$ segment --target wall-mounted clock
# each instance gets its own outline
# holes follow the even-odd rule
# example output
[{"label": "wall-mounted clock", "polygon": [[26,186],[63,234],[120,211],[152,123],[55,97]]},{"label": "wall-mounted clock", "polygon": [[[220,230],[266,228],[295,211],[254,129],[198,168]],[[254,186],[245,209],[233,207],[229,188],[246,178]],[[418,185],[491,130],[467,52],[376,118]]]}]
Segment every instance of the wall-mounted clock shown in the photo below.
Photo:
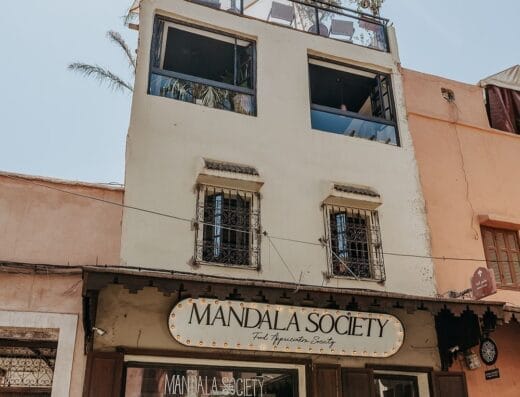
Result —
[{"label": "wall-mounted clock", "polygon": [[489,366],[495,364],[498,356],[498,349],[496,343],[490,338],[486,337],[481,340],[480,349],[479,348],[481,358],[484,363]]}]

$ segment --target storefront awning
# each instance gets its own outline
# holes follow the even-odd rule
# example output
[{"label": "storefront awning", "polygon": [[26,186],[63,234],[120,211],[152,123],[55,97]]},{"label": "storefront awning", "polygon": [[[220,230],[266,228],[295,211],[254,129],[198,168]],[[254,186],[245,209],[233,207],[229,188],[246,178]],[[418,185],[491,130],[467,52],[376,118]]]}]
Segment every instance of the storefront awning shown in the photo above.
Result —
[{"label": "storefront awning", "polygon": [[137,293],[146,287],[153,287],[162,293],[168,295],[176,294],[180,299],[192,297],[203,297],[221,300],[243,300],[257,302],[324,308],[346,308],[353,310],[383,312],[389,309],[401,308],[411,312],[423,310],[436,314],[446,309],[458,316],[469,309],[480,318],[487,312],[492,312],[499,321],[510,321],[514,314],[505,310],[505,303],[501,302],[419,296],[380,291],[323,287],[290,283],[211,276],[178,272],[161,273],[147,269],[139,271],[116,268],[86,267],[84,271],[84,296],[92,295],[111,284],[118,284],[132,293]]}]

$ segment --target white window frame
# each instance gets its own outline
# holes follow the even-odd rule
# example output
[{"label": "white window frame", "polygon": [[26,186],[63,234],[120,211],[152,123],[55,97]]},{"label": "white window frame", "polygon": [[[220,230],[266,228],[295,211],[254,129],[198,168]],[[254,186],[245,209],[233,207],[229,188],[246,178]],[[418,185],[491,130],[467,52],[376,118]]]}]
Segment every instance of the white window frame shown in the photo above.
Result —
[{"label": "white window frame", "polygon": [[65,314],[38,312],[4,311],[0,311],[0,327],[20,327],[50,329],[59,329],[58,344],[54,372],[52,386],[51,397],[68,397],[70,389],[75,346],[78,316],[73,314]]},{"label": "white window frame", "polygon": [[[193,365],[226,367],[232,367],[251,368],[297,370],[298,372],[298,397],[306,397],[306,373],[304,365],[291,364],[256,361],[237,361],[213,359],[202,359],[173,357],[151,356],[129,355],[124,355],[124,362],[132,362],[149,364],[151,363],[160,365],[163,364]],[[127,387],[123,384],[123,388]]]},{"label": "white window frame", "polygon": [[419,397],[431,397],[430,390],[430,376],[428,372],[414,372],[410,371],[382,370],[377,369],[373,371],[374,381],[376,380],[376,375],[387,375],[406,376],[415,377],[417,380],[419,395]]}]

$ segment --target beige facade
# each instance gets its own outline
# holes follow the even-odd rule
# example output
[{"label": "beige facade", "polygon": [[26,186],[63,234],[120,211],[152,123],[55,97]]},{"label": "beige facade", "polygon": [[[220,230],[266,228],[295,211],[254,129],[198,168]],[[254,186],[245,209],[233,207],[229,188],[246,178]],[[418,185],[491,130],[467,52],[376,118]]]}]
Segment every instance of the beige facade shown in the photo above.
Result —
[{"label": "beige facade", "polygon": [[[265,236],[261,241],[261,271],[208,265],[192,268],[195,235],[190,222],[131,210],[124,211],[121,255],[123,264],[220,276],[293,282],[310,285],[368,289],[431,296],[435,293],[432,264],[429,259],[392,255],[384,255],[386,283],[323,276],[327,271],[326,249],[317,244],[325,230],[321,205],[330,194],[333,182],[366,186],[378,192],[383,204],[378,208],[383,250],[387,253],[426,256],[430,254],[423,205],[412,144],[407,126],[397,48],[393,28],[388,28],[392,52],[388,53],[309,34],[215,10],[185,1],[144,0],[140,8],[138,64],[127,148],[126,185],[125,204],[187,219],[195,218],[196,198],[195,185],[203,166],[203,158],[250,165],[258,170],[261,187],[261,228],[270,235],[308,242],[312,244],[274,240],[280,257]],[[147,95],[153,20],[156,14],[197,25],[235,34],[254,40],[257,46],[257,116],[248,116],[155,96]],[[400,147],[362,139],[326,133],[311,129],[308,63],[308,55],[316,55],[329,60],[391,74],[399,129]]]},{"label": "beige facade", "polygon": [[[142,0],[139,7],[139,38],[138,63],[128,139],[121,249],[122,268],[86,269],[85,295],[91,321],[97,330],[87,366],[85,393],[89,397],[112,394],[134,396],[145,393],[191,395],[190,391],[175,392],[175,388],[194,374],[210,374],[213,383],[222,382],[216,395],[228,387],[226,374],[245,385],[271,371],[289,374],[288,382],[266,395],[336,397],[358,393],[364,397],[405,388],[422,397],[466,396],[467,386],[463,372],[442,372],[447,369],[449,331],[473,342],[484,316],[505,320],[502,303],[437,299],[424,205],[406,113],[402,78],[394,30],[381,24],[390,44],[389,52],[296,30],[230,12],[222,2],[210,0],[184,1]],[[226,338],[205,339],[216,321],[193,325],[192,318],[171,312],[191,299],[222,307],[288,306],[270,309],[277,313],[288,310],[323,314],[320,321],[332,310],[348,319],[351,350],[333,353],[332,348],[295,353],[313,339],[302,336],[316,331],[318,343],[348,335],[337,330],[282,329],[287,337],[280,347],[253,343],[255,328],[271,343],[281,329],[267,320],[251,327],[243,316],[234,339],[234,329],[226,329]],[[381,86],[391,80],[391,124],[396,123],[399,137],[394,141],[360,133],[361,129],[335,131],[313,128],[315,105],[326,107],[328,114],[383,124],[389,121],[385,112],[361,113],[363,107],[377,108],[372,90],[356,110],[342,102],[316,103],[312,72],[316,66],[374,79],[383,105]],[[331,258],[333,234],[341,232],[333,206],[343,207],[344,223],[363,224],[364,232],[347,237],[352,251],[365,250],[369,275],[339,275]],[[356,344],[356,318],[394,316],[404,342],[397,337],[382,354]],[[233,44],[233,85],[203,71],[204,61],[191,61],[213,45],[225,50],[224,43]],[[254,110],[244,105],[214,106],[196,96],[197,86],[242,93],[240,99],[255,97]],[[237,85],[237,52],[252,50],[255,84]],[[220,196],[234,220],[223,225],[224,210],[217,205],[217,189],[234,189],[234,193]],[[295,8],[276,2],[258,2],[271,8],[268,20],[276,7],[291,20]],[[384,271],[377,267],[380,277],[373,277],[371,261],[375,253],[384,257]],[[234,250],[232,261],[220,254],[229,244]],[[221,228],[237,234],[223,243]],[[179,39],[180,47],[169,47],[170,34]],[[365,211],[357,218],[347,211],[351,209]],[[163,67],[169,62],[179,61],[182,67]],[[245,231],[249,237],[245,244],[237,235]],[[359,28],[368,22],[365,16],[356,22]],[[248,204],[228,204],[238,197]],[[245,251],[249,258],[241,263],[239,256]],[[357,258],[357,252],[348,252],[344,257]],[[192,334],[181,333],[192,325]],[[231,393],[238,396],[246,386]],[[172,318],[182,323],[175,328]]]},{"label": "beige facade", "polygon": [[168,351],[170,356],[174,357],[184,353],[192,353],[195,358],[199,354],[234,354],[237,359],[254,356],[259,360],[269,361],[291,357],[297,360],[312,358],[315,364],[339,364],[344,367],[364,368],[367,364],[404,365],[440,368],[440,364],[436,341],[434,317],[429,311],[417,311],[412,314],[403,309],[391,309],[388,313],[397,316],[404,325],[406,332],[404,344],[395,355],[384,359],[379,358],[323,356],[299,354],[234,351],[220,349],[196,348],[185,346],[174,340],[168,328],[167,320],[172,308],[177,302],[177,297],[163,295],[155,288],[145,288],[137,293],[131,293],[122,286],[110,285],[100,292],[97,319],[97,326],[107,331],[105,336],[96,338],[95,349],[109,351],[113,345],[130,350],[147,349],[158,351]]}]

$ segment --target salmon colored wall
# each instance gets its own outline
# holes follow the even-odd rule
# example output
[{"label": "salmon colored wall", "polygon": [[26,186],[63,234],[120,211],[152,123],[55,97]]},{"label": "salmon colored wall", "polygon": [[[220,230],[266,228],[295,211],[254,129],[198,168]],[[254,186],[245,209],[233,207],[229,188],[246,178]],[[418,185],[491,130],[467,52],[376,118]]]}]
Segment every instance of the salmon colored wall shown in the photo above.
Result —
[{"label": "salmon colored wall", "polygon": [[[520,156],[520,137],[489,128],[482,88],[408,70],[404,70],[403,75],[409,127],[413,139],[426,208],[433,257],[485,259],[480,228],[479,215],[488,215],[520,225],[520,184],[517,170]],[[516,397],[520,395],[520,342],[520,325],[516,322],[500,326],[492,335],[499,348],[499,358],[496,364],[501,373],[501,379],[485,381],[485,367],[472,371],[466,369],[462,362],[455,362],[451,369],[457,371],[463,370],[466,374],[470,397],[483,397],[493,395],[504,397]],[[486,266],[485,262],[444,259],[435,259],[434,263],[438,294],[445,294],[449,291],[462,291],[470,287],[470,277],[479,266]],[[520,305],[520,291],[510,290],[501,290],[486,299]],[[447,102],[441,95],[441,88],[452,89],[455,95],[454,103]]]},{"label": "salmon colored wall", "polygon": [[[481,236],[479,215],[492,215],[520,223],[520,184],[517,171],[520,151],[520,137],[489,128],[483,96],[481,88],[404,69],[403,74],[409,126],[414,144],[427,213],[431,237],[432,253],[434,257],[485,259]],[[451,290],[460,291],[470,287],[470,277],[479,266],[486,266],[485,261],[434,260],[438,293],[444,294]],[[503,290],[489,299],[520,305],[520,291]],[[448,103],[441,95],[441,88],[452,89],[455,95],[454,103]]]},{"label": "salmon colored wall", "polygon": [[78,316],[78,322],[71,380],[70,396],[82,396],[82,391],[86,359],[83,353],[84,349],[83,345],[84,335],[82,324],[82,277],[81,273],[73,275],[33,274],[13,274],[2,272],[0,276],[0,310],[12,311],[45,312],[74,314]]},{"label": "salmon colored wall", "polygon": [[[35,184],[41,184],[122,204],[123,189],[55,180],[20,175],[0,173],[0,262],[10,262],[65,265],[119,264],[122,208],[49,189]],[[82,321],[82,276],[80,270],[73,274],[31,274],[33,269],[24,269],[25,274],[20,274],[20,269],[3,267],[0,276],[0,310],[14,311],[75,314],[78,318],[71,383],[70,396],[81,396],[85,369],[84,336]]]},{"label": "salmon colored wall", "polygon": [[119,207],[75,196],[34,185],[34,183],[43,184],[77,193],[120,203],[123,199],[123,190],[118,188],[51,180],[33,177],[24,177],[20,180],[13,180],[6,174],[0,174],[0,248],[0,261],[6,261],[66,265],[119,264],[122,209]]},{"label": "salmon colored wall", "polygon": [[[470,397],[486,397],[490,396],[503,397],[518,397],[520,394],[520,343],[517,342],[520,335],[520,324],[517,322],[513,322],[499,327],[492,335],[493,340],[497,343],[499,351],[498,360],[494,366],[488,367],[482,364],[481,368],[474,370],[467,370],[461,361],[455,363],[450,370],[459,371],[462,369],[465,373]],[[485,370],[498,368],[500,372],[500,379],[485,380]],[[476,352],[476,349],[472,349]]]}]

